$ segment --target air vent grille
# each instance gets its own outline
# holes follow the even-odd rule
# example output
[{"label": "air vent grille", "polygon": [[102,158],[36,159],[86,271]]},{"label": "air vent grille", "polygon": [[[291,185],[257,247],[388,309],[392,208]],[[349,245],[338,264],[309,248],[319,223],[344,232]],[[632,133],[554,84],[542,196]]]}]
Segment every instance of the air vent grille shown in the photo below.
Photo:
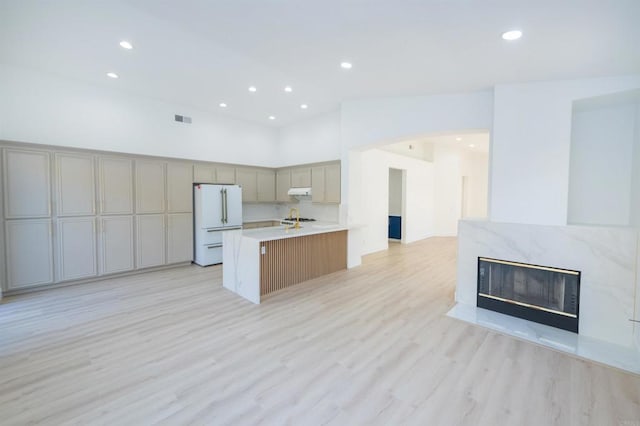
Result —
[{"label": "air vent grille", "polygon": [[176,114],[174,117],[176,122],[181,122],[187,124],[191,124],[192,122],[192,118],[187,116],[184,116]]}]

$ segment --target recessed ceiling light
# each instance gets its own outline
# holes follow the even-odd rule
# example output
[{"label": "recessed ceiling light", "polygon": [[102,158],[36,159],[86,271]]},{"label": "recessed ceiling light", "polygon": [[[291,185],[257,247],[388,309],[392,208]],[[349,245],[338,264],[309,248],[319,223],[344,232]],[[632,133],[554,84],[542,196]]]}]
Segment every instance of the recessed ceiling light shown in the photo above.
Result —
[{"label": "recessed ceiling light", "polygon": [[269,118],[268,116],[269,120],[274,120],[277,118],[274,116],[269,116]]},{"label": "recessed ceiling light", "polygon": [[475,146],[476,145],[472,144],[467,145],[471,148],[475,148]]},{"label": "recessed ceiling light", "polygon": [[352,64],[349,62],[343,62],[340,64],[341,68],[346,69],[350,69],[352,68]]},{"label": "recessed ceiling light", "polygon": [[516,40],[522,37],[522,32],[519,30],[512,30],[505,32],[501,35],[504,40],[511,41]]},{"label": "recessed ceiling light", "polygon": [[224,103],[220,103],[219,106],[222,108],[226,108],[227,106],[227,104],[223,102]]},{"label": "recessed ceiling light", "polygon": [[111,78],[114,79],[115,79],[119,78],[118,74],[117,74],[113,72],[108,72],[106,75]]},{"label": "recessed ceiling light", "polygon": [[123,48],[129,50],[131,50],[133,47],[131,43],[125,40],[124,40],[119,43],[119,45]]},{"label": "recessed ceiling light", "polygon": [[256,92],[257,90],[258,89],[254,86],[251,86],[247,89],[251,92]]},{"label": "recessed ceiling light", "polygon": [[456,137],[455,141],[456,139],[456,141],[460,141],[463,139],[460,137]]},{"label": "recessed ceiling light", "polygon": [[300,107],[302,109],[307,109],[308,107],[308,105],[306,104],[301,104]]},{"label": "recessed ceiling light", "polygon": [[289,93],[292,92],[292,88],[290,86],[286,86],[284,89],[284,91]]}]

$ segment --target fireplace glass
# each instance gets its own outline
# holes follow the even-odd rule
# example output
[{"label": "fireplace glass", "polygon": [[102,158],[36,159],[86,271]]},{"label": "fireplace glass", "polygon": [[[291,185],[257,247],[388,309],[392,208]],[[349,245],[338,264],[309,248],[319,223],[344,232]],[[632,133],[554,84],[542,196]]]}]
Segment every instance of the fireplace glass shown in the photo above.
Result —
[{"label": "fireplace glass", "polygon": [[580,271],[570,270],[481,257],[478,260],[478,306],[515,316],[577,332],[578,328]]}]

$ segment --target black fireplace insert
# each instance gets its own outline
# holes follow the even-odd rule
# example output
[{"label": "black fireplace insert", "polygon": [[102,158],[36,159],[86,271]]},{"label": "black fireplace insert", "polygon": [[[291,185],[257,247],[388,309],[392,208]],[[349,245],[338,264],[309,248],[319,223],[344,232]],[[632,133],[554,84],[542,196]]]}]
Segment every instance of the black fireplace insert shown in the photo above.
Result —
[{"label": "black fireplace insert", "polygon": [[580,271],[508,261],[483,257],[478,257],[478,267],[477,306],[513,316],[571,331],[577,333],[578,329],[579,311]]}]

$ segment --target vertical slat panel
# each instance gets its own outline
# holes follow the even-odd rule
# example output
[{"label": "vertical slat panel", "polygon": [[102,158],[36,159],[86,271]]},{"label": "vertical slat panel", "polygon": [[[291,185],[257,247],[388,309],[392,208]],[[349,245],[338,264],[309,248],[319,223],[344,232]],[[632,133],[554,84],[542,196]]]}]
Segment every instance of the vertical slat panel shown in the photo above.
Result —
[{"label": "vertical slat panel", "polygon": [[260,247],[264,247],[265,253],[260,259],[261,295],[265,295],[314,278],[346,268],[347,242],[347,231],[338,231],[307,236],[295,237],[263,242]]}]

